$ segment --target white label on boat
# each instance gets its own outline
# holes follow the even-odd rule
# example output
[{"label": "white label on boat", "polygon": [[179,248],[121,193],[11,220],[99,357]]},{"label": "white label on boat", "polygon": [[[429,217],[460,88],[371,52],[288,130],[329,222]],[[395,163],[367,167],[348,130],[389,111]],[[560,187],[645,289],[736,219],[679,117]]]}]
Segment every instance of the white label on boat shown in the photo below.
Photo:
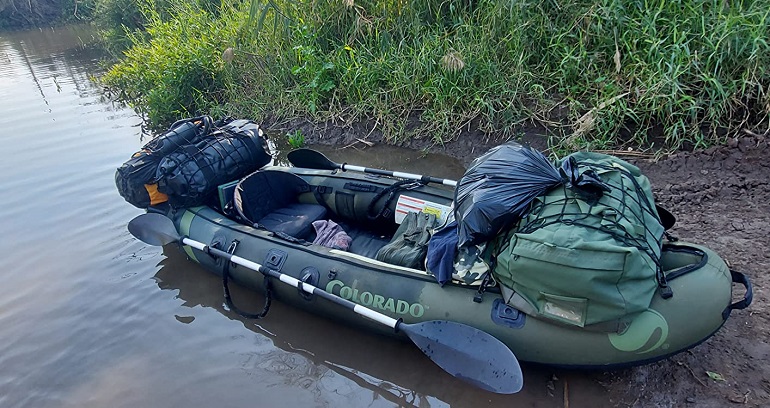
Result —
[{"label": "white label on boat", "polygon": [[397,224],[401,224],[408,212],[424,212],[430,214],[434,214],[439,222],[439,225],[443,224],[446,220],[451,211],[451,207],[444,205],[404,195],[402,195],[398,198],[395,214],[395,220]]}]

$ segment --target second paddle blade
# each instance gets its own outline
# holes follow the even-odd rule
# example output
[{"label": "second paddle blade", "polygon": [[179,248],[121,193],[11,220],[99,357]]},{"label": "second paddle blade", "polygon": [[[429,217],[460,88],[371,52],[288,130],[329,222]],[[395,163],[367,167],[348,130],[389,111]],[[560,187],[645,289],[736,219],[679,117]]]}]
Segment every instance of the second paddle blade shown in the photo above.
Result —
[{"label": "second paddle blade", "polygon": [[450,374],[483,389],[502,394],[511,394],[519,392],[523,386],[523,377],[519,363],[512,351],[496,338],[485,332],[464,324],[448,321],[436,321],[413,324],[400,324],[399,329],[404,331],[415,344],[435,363]]},{"label": "second paddle blade", "polygon": [[311,149],[303,148],[290,151],[287,155],[287,158],[292,165],[296,167],[308,168],[312,169],[331,170],[338,169],[340,165],[329,160],[326,156],[319,152]]}]

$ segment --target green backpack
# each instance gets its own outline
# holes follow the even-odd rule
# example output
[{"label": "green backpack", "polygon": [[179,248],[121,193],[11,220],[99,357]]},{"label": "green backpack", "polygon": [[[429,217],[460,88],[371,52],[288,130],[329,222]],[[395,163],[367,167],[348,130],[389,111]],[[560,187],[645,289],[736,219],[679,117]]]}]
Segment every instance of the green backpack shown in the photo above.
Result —
[{"label": "green backpack", "polygon": [[665,298],[671,295],[659,265],[659,259],[664,231],[654,203],[649,181],[637,167],[612,156],[587,152],[578,152],[567,157],[576,160],[580,172],[593,169],[611,190],[600,197],[583,195],[571,187],[562,185],[533,200],[528,212],[508,235],[499,239],[494,275],[501,284],[507,302],[532,316],[554,320],[565,324],[605,331],[621,330],[629,316],[647,309],[659,285]]}]

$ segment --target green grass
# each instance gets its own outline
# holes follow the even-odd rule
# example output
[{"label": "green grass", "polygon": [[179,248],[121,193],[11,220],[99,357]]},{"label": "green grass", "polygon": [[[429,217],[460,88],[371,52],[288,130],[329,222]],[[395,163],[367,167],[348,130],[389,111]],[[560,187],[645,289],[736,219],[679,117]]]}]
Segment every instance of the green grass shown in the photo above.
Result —
[{"label": "green grass", "polygon": [[301,148],[305,145],[305,139],[304,135],[300,129],[297,129],[294,131],[286,134],[288,144],[292,149],[296,149]]},{"label": "green grass", "polygon": [[213,19],[207,12],[182,3],[175,12],[184,18],[162,19],[160,14],[152,9],[146,9],[142,12],[147,20],[147,34],[140,31],[128,33],[129,38],[136,44],[125,52],[121,62],[113,66],[104,78],[105,83],[120,94],[122,99],[129,101],[156,127],[163,127],[180,118],[193,116],[218,110],[225,102],[227,75],[226,66],[220,55],[227,46],[226,39],[234,36],[238,27],[234,24],[228,24],[226,19]]},{"label": "green grass", "polygon": [[[274,0],[264,3],[253,1],[212,12],[181,3],[162,16],[148,11],[147,35],[133,35],[135,44],[105,77],[105,84],[120,90],[159,128],[178,117],[211,110],[258,118],[272,113],[281,117],[310,116],[320,120],[373,118],[391,140],[422,136],[439,143],[452,139],[469,123],[501,136],[513,136],[520,124],[531,121],[549,126],[554,149],[609,148],[627,144],[674,148],[687,144],[700,147],[723,142],[726,137],[745,128],[761,133],[768,129],[770,65],[770,0],[727,2],[723,0],[637,1],[436,1],[410,2],[373,0],[297,2]],[[234,50],[229,63],[221,58],[226,48]],[[416,117],[420,126],[406,126]]]}]

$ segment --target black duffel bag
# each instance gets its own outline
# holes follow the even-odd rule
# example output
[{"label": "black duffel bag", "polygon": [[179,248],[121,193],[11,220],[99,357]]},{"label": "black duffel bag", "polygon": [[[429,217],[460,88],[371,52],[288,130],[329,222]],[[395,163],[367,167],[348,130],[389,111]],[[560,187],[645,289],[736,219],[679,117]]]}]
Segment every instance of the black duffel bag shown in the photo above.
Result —
[{"label": "black duffel bag", "polygon": [[147,143],[127,161],[116,170],[115,179],[116,186],[121,196],[129,203],[139,208],[147,208],[153,205],[157,205],[167,201],[167,196],[158,191],[156,176],[158,166],[164,157],[182,146],[197,143],[208,134],[213,125],[213,120],[207,116],[179,120],[170,126],[168,130]]},{"label": "black duffel bag", "polygon": [[244,177],[271,162],[272,158],[268,151],[267,144],[262,131],[256,123],[248,120],[235,120],[225,124],[218,124],[218,128],[198,143],[181,147],[163,158],[157,168],[158,190],[168,196],[168,202],[174,207],[179,208],[203,205],[216,191],[218,185]]}]

